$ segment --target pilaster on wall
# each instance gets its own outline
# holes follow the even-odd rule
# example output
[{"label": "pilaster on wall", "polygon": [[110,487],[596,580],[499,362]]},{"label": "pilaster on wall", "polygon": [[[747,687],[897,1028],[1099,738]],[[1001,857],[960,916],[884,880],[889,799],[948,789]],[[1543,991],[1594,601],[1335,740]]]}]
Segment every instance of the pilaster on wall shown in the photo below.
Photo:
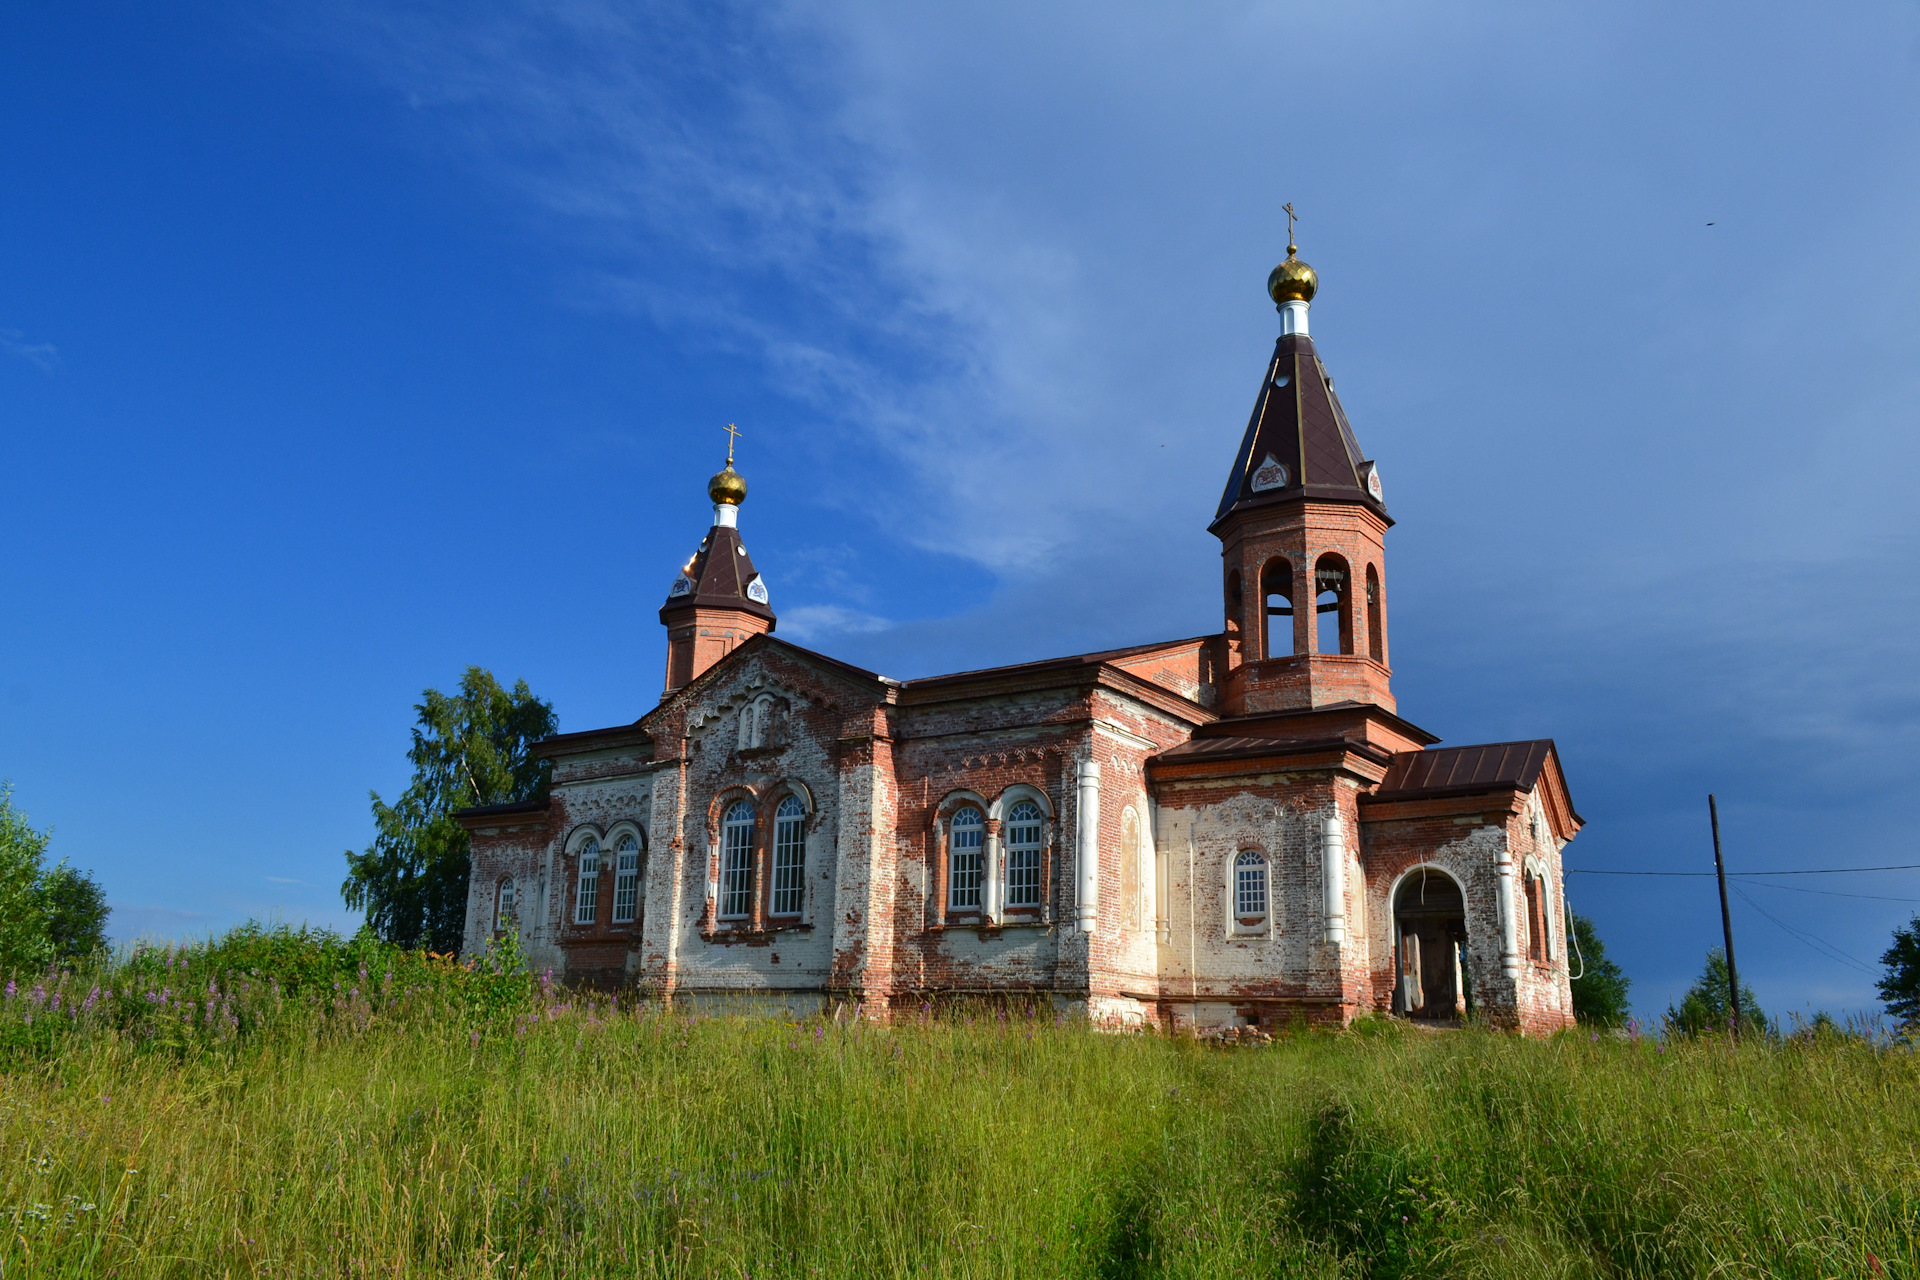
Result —
[{"label": "pilaster on wall", "polygon": [[839,737],[837,874],[830,986],[883,1011],[892,995],[896,932],[893,904],[897,851],[894,818],[898,808],[892,785],[892,743],[883,709],[873,709],[848,718]]},{"label": "pilaster on wall", "polygon": [[684,931],[692,925],[685,898],[688,880],[688,755],[684,738],[674,760],[667,761],[654,773],[648,831],[649,851],[646,864],[646,905],[641,936],[641,980],[669,1001],[679,982],[679,947]]},{"label": "pilaster on wall", "polygon": [[1075,871],[1076,922],[1080,932],[1090,934],[1096,931],[1099,908],[1101,767],[1097,760],[1087,759],[1076,764],[1076,848]]}]

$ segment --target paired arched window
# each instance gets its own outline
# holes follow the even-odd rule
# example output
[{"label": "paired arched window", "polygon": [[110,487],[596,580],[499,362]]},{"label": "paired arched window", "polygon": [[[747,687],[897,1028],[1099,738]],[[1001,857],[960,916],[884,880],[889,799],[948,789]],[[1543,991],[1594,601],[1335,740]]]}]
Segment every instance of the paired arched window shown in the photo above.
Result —
[{"label": "paired arched window", "polygon": [[631,923],[636,919],[639,893],[640,863],[640,850],[638,840],[631,834],[624,834],[616,846],[613,923]]},{"label": "paired arched window", "polygon": [[805,806],[797,796],[788,795],[776,809],[772,892],[769,912],[776,916],[796,916],[801,914],[804,892],[805,844]]},{"label": "paired arched window", "polygon": [[949,910],[957,912],[978,912],[983,906],[985,823],[980,810],[971,806],[964,806],[954,811],[949,827]]},{"label": "paired arched window", "polygon": [[494,918],[494,929],[498,931],[507,929],[514,924],[516,917],[516,888],[514,879],[508,876],[500,881],[496,890],[496,906]]},{"label": "paired arched window", "polygon": [[1042,900],[1041,876],[1043,819],[1040,807],[1031,801],[1021,801],[1009,811],[1004,827],[1007,857],[1007,890],[1006,905],[1009,910],[1038,910]]},{"label": "paired arched window", "polygon": [[774,745],[777,705],[772,697],[763,695],[744,707],[740,714],[738,745],[742,750],[759,748]]},{"label": "paired arched window", "polygon": [[574,920],[576,924],[591,924],[596,923],[600,866],[600,847],[596,837],[588,836],[580,848]]},{"label": "paired arched window", "polygon": [[722,828],[722,859],[720,893],[720,916],[725,919],[741,919],[750,916],[752,907],[754,812],[752,804],[743,800],[732,805],[727,811]]},{"label": "paired arched window", "polygon": [[1265,924],[1269,914],[1269,868],[1266,859],[1257,851],[1243,851],[1235,859],[1232,889],[1235,919],[1238,926],[1244,929]]}]

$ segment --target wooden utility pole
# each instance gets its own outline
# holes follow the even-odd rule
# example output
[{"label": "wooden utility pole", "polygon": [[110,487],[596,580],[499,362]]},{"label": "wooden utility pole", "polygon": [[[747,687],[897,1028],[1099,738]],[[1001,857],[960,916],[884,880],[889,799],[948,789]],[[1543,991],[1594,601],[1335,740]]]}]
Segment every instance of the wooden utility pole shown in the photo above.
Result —
[{"label": "wooden utility pole", "polygon": [[1732,1016],[1731,1033],[1734,1040],[1738,1041],[1741,1021],[1740,995],[1734,956],[1733,937],[1717,814],[1717,804],[1714,796],[1709,794],[1709,804],[1713,838],[1716,875],[1718,880],[1729,988],[1729,1004]]}]

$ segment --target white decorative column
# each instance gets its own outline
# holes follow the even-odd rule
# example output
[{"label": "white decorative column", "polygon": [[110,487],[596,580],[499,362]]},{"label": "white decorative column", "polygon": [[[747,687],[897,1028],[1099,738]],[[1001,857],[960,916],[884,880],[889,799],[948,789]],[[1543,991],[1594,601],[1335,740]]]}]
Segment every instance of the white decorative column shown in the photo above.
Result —
[{"label": "white decorative column", "polygon": [[990,922],[998,925],[1002,914],[1003,888],[1006,871],[999,825],[997,821],[989,825],[983,837],[983,861],[982,914]]},{"label": "white decorative column", "polygon": [[1338,947],[1345,941],[1345,851],[1342,820],[1336,811],[1323,819],[1321,831],[1321,849],[1324,897],[1325,942]]},{"label": "white decorative column", "polygon": [[1077,768],[1077,803],[1076,816],[1078,854],[1076,862],[1076,911],[1080,931],[1091,933],[1095,928],[1097,917],[1099,864],[1100,766],[1097,761],[1081,761]]},{"label": "white decorative column", "polygon": [[1308,310],[1309,306],[1308,301],[1295,299],[1279,304],[1282,336],[1296,334],[1309,336]]},{"label": "white decorative column", "polygon": [[1503,971],[1506,977],[1517,980],[1520,969],[1517,944],[1513,873],[1511,853],[1504,840],[1496,854],[1497,887],[1501,958]]}]

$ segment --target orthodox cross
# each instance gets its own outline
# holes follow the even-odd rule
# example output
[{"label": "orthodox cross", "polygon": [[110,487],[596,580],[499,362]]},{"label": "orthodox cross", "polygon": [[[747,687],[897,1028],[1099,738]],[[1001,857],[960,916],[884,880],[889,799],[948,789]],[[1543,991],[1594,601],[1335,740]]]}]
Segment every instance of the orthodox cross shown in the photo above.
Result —
[{"label": "orthodox cross", "polygon": [[1288,202],[1282,206],[1289,219],[1289,229],[1288,236],[1290,253],[1295,252],[1296,248],[1294,241],[1294,226],[1296,217],[1292,203]]},{"label": "orthodox cross", "polygon": [[725,430],[729,435],[729,444],[726,465],[730,467],[733,463],[734,445],[737,437],[740,433],[731,422]]}]

